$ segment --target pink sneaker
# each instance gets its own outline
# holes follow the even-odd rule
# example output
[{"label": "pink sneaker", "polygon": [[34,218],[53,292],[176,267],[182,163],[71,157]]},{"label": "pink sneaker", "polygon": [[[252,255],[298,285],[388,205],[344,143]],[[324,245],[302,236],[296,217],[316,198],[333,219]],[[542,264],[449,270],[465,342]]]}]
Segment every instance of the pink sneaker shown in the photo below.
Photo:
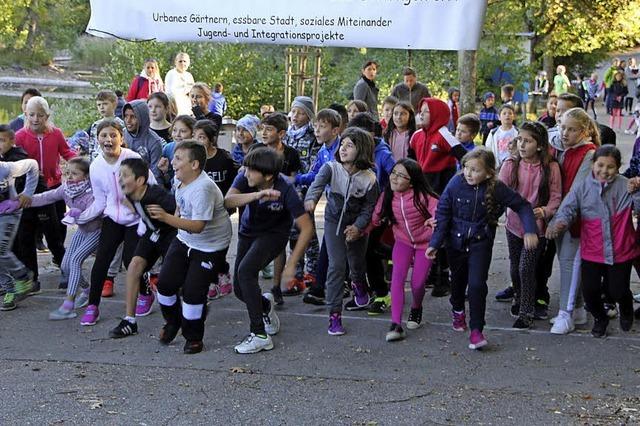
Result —
[{"label": "pink sneaker", "polygon": [[454,311],[452,311],[453,325],[453,330],[455,331],[462,332],[467,330],[466,317],[464,311],[459,313]]},{"label": "pink sneaker", "polygon": [[155,299],[153,292],[148,295],[144,295],[140,294],[138,297],[136,306],[135,315],[137,317],[141,317],[149,315],[152,311],[152,306]]},{"label": "pink sneaker", "polygon": [[86,308],[85,312],[81,318],[81,325],[86,326],[92,326],[96,324],[100,318],[98,306],[94,305],[90,305]]},{"label": "pink sneaker", "polygon": [[217,299],[221,297],[218,284],[212,283],[209,288],[209,290],[207,296],[209,301]]},{"label": "pink sneaker", "polygon": [[483,334],[480,330],[476,329],[475,329],[471,331],[470,338],[470,342],[468,346],[471,349],[479,349],[487,345],[488,343]]},{"label": "pink sneaker", "polygon": [[225,274],[218,274],[218,291],[221,297],[231,294],[233,291],[232,281],[229,272]]}]

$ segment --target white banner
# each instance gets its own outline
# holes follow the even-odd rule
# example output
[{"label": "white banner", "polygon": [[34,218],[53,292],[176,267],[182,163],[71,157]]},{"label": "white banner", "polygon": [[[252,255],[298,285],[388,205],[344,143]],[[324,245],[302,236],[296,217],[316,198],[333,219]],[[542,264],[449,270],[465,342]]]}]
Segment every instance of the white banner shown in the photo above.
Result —
[{"label": "white banner", "polygon": [[478,45],[487,5],[485,0],[234,0],[91,0],[91,16],[87,29],[88,34],[105,37],[115,37],[132,40],[237,42],[295,45],[444,50],[476,50]]}]

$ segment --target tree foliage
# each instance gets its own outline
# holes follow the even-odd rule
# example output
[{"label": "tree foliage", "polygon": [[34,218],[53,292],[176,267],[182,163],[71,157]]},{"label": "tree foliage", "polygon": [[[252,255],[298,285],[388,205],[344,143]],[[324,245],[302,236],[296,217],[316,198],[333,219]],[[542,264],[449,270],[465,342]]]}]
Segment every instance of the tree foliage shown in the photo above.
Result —
[{"label": "tree foliage", "polygon": [[57,49],[69,47],[84,30],[89,18],[89,3],[85,0],[0,0],[0,29],[0,62],[9,63],[33,64],[49,62]]}]

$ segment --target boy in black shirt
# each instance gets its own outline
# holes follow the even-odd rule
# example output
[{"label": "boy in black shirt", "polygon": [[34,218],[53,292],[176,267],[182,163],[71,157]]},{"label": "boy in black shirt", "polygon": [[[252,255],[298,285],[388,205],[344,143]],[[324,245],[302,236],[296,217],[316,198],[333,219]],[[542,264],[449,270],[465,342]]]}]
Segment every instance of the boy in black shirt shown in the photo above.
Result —
[{"label": "boy in black shirt", "polygon": [[149,314],[154,300],[153,292],[146,295],[140,295],[136,307],[137,291],[140,285],[147,285],[141,282],[143,274],[149,270],[160,257],[164,257],[171,242],[177,233],[176,229],[156,219],[152,219],[147,210],[148,205],[159,205],[166,211],[172,212],[176,210],[175,198],[159,185],[150,185],[146,182],[150,171],[145,161],[139,158],[130,158],[122,161],[120,168],[120,184],[126,197],[140,217],[137,234],[141,235],[130,263],[127,270],[126,315],[119,325],[110,331],[109,336],[113,338],[122,338],[137,333],[136,316],[145,316]]}]

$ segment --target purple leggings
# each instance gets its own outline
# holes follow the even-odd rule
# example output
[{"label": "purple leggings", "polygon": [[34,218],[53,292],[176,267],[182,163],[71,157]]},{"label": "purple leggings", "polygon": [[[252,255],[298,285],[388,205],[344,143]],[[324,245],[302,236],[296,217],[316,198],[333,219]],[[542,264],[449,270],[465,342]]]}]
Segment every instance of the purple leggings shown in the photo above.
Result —
[{"label": "purple leggings", "polygon": [[404,305],[404,285],[412,259],[414,264],[411,282],[411,287],[413,298],[411,308],[421,308],[423,299],[425,294],[425,281],[428,275],[432,262],[431,260],[425,257],[425,249],[416,249],[397,240],[396,240],[393,248],[392,255],[393,266],[391,288],[391,313],[392,323],[401,324],[402,316]]}]

